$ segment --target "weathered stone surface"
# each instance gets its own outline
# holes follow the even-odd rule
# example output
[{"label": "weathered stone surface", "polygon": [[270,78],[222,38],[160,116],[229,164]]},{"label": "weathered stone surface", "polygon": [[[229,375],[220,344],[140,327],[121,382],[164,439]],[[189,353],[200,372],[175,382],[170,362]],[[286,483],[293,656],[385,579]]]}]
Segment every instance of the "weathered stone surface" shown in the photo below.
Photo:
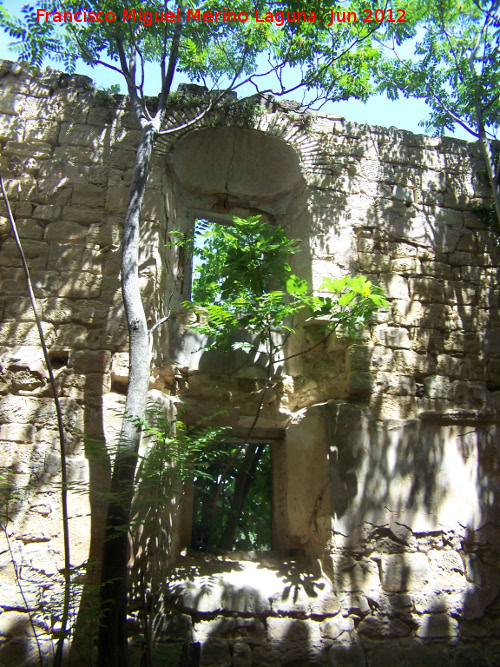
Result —
[{"label": "weathered stone surface", "polygon": [[[180,350],[188,321],[177,306],[188,294],[191,269],[179,249],[164,247],[167,228],[187,233],[193,214],[224,220],[263,211],[301,241],[303,252],[291,258],[292,270],[319,287],[323,279],[360,271],[385,289],[391,306],[377,313],[353,341],[340,330],[306,357],[287,360],[267,391],[255,438],[273,442],[273,543],[284,552],[312,556],[310,561],[256,555],[228,560],[197,556],[190,571],[169,580],[169,597],[184,619],[175,639],[202,643],[201,662],[209,666],[320,664],[347,665],[496,664],[498,572],[498,422],[500,410],[499,236],[468,209],[472,197],[487,201],[488,193],[477,174],[484,166],[478,146],[445,138],[427,138],[399,130],[356,125],[340,119],[283,112],[269,101],[253,128],[200,126],[175,140],[168,137],[153,159],[142,215],[141,286],[149,327],[168,311],[170,318],[154,334],[152,384],[161,405],[187,406],[192,423],[226,402],[239,438],[252,422],[266,373],[259,354],[226,378],[226,358],[213,365],[206,354]],[[34,75],[23,65],[0,64],[0,136],[3,140],[2,170],[24,245],[67,423],[112,448],[116,442],[128,379],[127,333],[120,287],[122,229],[139,130],[125,99],[100,107],[84,82],[72,78],[61,88],[58,73]],[[2,466],[14,491],[38,485],[8,527],[24,575],[38,564],[55,578],[62,567],[56,486],[61,478],[54,410],[23,273],[4,208],[0,206],[0,443]],[[87,557],[90,507],[76,494],[72,496],[72,548],[79,563]],[[82,443],[70,432],[69,478],[86,484],[97,472],[81,452]],[[189,515],[172,499],[169,559],[189,540]],[[19,623],[19,635],[6,636],[0,651],[17,666],[33,647]],[[8,577],[0,586],[0,605],[15,587],[8,550],[0,533],[0,577]],[[318,341],[310,324],[303,333],[288,340],[292,355]],[[93,522],[101,510],[94,488]],[[31,605],[36,603],[30,581],[26,588]],[[183,123],[191,110],[181,109]]]},{"label": "weathered stone surface", "polygon": [[337,646],[333,645],[329,652],[329,656],[330,664],[336,667],[366,667],[365,653],[362,647],[357,645]]},{"label": "weathered stone surface", "polygon": [[418,637],[429,639],[453,639],[458,635],[459,631],[458,622],[446,614],[426,614],[421,618],[421,623],[416,632]]},{"label": "weathered stone surface", "polygon": [[367,616],[360,624],[358,628],[359,635],[364,635],[372,639],[385,639],[390,637],[401,638],[409,636],[411,632],[411,627],[397,619],[389,619],[373,616]]},{"label": "weathered stone surface", "polygon": [[450,388],[451,384],[450,379],[446,376],[432,375],[424,379],[424,386],[427,394],[432,398],[447,398],[450,392]]},{"label": "weathered stone surface", "polygon": [[383,557],[382,562],[382,585],[383,589],[390,592],[419,591],[428,583],[430,575],[428,558],[425,554],[415,553],[406,554],[388,555]]}]

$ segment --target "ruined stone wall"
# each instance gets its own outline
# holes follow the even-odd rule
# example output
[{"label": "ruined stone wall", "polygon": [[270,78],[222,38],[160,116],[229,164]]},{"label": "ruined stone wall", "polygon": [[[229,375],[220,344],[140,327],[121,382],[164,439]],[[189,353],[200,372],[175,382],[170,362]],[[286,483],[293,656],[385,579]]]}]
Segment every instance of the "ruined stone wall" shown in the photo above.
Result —
[{"label": "ruined stone wall", "polygon": [[[340,334],[304,357],[296,357],[277,370],[255,433],[273,443],[274,526],[277,554],[257,557],[182,558],[160,598],[163,640],[179,639],[201,648],[202,664],[225,665],[315,664],[410,665],[433,659],[438,664],[498,664],[499,524],[500,315],[498,310],[499,238],[473,209],[489,197],[478,146],[461,141],[429,138],[398,130],[356,125],[341,119],[274,107],[271,101],[250,126],[204,127],[173,134],[157,145],[146,199],[141,264],[144,298],[151,325],[171,307],[171,321],[155,333],[151,395],[168,406],[177,401],[194,421],[223,403],[232,407],[227,422],[241,435],[252,421],[263,384],[263,361],[258,355],[238,371],[239,359],[193,352],[199,346],[187,329],[189,318],[179,305],[189,292],[190,266],[178,248],[165,248],[166,230],[189,231],[198,216],[226,223],[232,215],[263,214],[301,240],[302,252],[292,258],[293,270],[318,288],[324,276],[363,273],[385,289],[390,303],[354,341]],[[125,99],[94,92],[85,78],[48,73],[35,77],[17,65],[2,64],[0,104],[1,167],[30,266],[67,422],[87,435],[86,440],[68,431],[72,559],[75,566],[98,557],[109,472],[127,381],[126,331],[119,287],[120,235],[138,132]],[[60,469],[54,411],[19,259],[6,217],[0,218],[1,329],[0,442],[3,472],[9,489],[8,522],[0,540],[0,664],[30,663],[36,648],[24,634],[28,616],[14,575],[13,560],[30,607],[59,594],[61,555],[59,492]],[[180,504],[173,512],[164,549],[173,553],[188,542],[187,515],[179,528]],[[290,339],[287,350],[292,355],[318,339],[321,322],[311,322]],[[196,110],[174,109],[169,123],[180,122]],[[50,621],[38,613],[36,622],[50,631]]]}]

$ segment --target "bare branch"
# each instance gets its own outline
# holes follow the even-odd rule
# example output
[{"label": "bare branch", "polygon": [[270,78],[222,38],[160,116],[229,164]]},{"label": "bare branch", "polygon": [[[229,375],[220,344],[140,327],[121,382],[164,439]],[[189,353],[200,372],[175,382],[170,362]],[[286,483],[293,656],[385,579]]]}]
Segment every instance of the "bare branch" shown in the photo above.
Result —
[{"label": "bare branch", "polygon": [[172,39],[166,76],[163,78],[161,92],[159,98],[157,117],[160,125],[162,124],[165,114],[167,102],[169,96],[177,62],[181,37],[185,19],[185,12],[183,3],[180,3],[180,20],[177,22]]}]

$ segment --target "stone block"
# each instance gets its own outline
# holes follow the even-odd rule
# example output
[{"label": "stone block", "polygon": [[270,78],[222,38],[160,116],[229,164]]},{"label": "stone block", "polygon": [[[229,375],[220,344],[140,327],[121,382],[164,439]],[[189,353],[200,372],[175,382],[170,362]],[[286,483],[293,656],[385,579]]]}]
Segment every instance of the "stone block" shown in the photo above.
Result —
[{"label": "stone block", "polygon": [[471,305],[476,303],[477,299],[476,288],[460,282],[456,282],[444,281],[443,288],[445,299],[446,302],[453,305],[458,304]]},{"label": "stone block", "polygon": [[389,256],[376,253],[366,253],[358,252],[358,259],[361,272],[362,271],[367,271],[376,273],[389,271],[391,262]]},{"label": "stone block", "polygon": [[408,667],[421,667],[424,665],[430,667],[449,667],[452,663],[452,658],[449,650],[439,645],[433,646],[426,646],[416,645],[410,647],[405,656]]},{"label": "stone block", "polygon": [[107,195],[105,207],[107,212],[112,215],[122,215],[125,213],[129,198],[129,189],[122,187],[109,187],[107,191]]},{"label": "stone block", "polygon": [[228,644],[223,641],[214,639],[210,639],[201,645],[201,654],[200,665],[216,665],[222,667],[230,667],[231,663],[231,658]]},{"label": "stone block", "polygon": [[491,359],[488,363],[488,383],[489,387],[496,387],[500,388],[500,359]]},{"label": "stone block", "polygon": [[364,649],[360,646],[351,643],[345,646],[339,645],[333,645],[330,650],[328,656],[329,663],[326,663],[333,666],[331,667],[366,667],[367,664]]},{"label": "stone block", "polygon": [[267,618],[267,627],[269,639],[274,642],[308,642],[311,635],[317,631],[314,626],[318,625],[314,621],[300,620],[293,618],[280,618],[271,616]]},{"label": "stone block", "polygon": [[101,247],[117,246],[121,243],[122,233],[122,228],[117,224],[109,224],[109,218],[107,224],[95,224],[91,225],[87,239],[88,244],[89,243],[95,244]]},{"label": "stone block", "polygon": [[[48,244],[38,240],[25,239],[22,244],[24,254],[30,268],[37,269],[44,269],[46,265],[46,261],[48,254]],[[21,257],[16,243],[14,239],[8,238],[2,243],[0,254],[0,265],[5,266],[15,266],[22,267]]]},{"label": "stone block", "polygon": [[415,633],[417,637],[428,639],[446,639],[450,640],[458,637],[459,631],[458,621],[447,614],[426,614],[422,617],[420,625]]},{"label": "stone block", "polygon": [[33,213],[33,218],[47,222],[52,222],[60,219],[62,210],[60,206],[46,205],[37,205]]},{"label": "stone block", "polygon": [[110,311],[110,306],[108,300],[83,299],[74,302],[74,311],[73,318],[75,322],[85,324],[95,323],[107,317]]},{"label": "stone block", "polygon": [[445,551],[431,550],[428,554],[430,560],[434,581],[434,588],[439,590],[460,591],[467,587],[465,576],[464,564],[459,554],[454,551]]},{"label": "stone block", "polygon": [[233,644],[232,649],[232,663],[231,663],[233,667],[251,667],[252,663],[252,652],[250,647],[246,642],[238,641]]},{"label": "stone block", "polygon": [[366,371],[369,369],[380,371],[391,370],[394,368],[394,360],[392,351],[388,350],[381,346],[375,346],[353,345],[348,348],[348,353],[347,357],[348,363],[352,371]]},{"label": "stone block", "polygon": [[[34,220],[28,219],[21,219],[17,221],[17,226],[19,235],[21,239],[34,239],[41,240],[43,236],[44,231],[43,226],[38,223]],[[0,232],[1,230],[1,224],[0,226]]]},{"label": "stone block", "polygon": [[402,650],[397,647],[385,646],[371,649],[368,654],[368,663],[369,667],[383,667],[404,665],[404,654]]},{"label": "stone block", "polygon": [[450,331],[443,334],[443,348],[445,353],[452,354],[468,354],[479,355],[481,348],[481,342],[480,337],[477,333],[471,332]]},{"label": "stone block", "polygon": [[101,129],[95,126],[89,126],[79,122],[71,123],[63,122],[61,126],[60,137],[60,144],[62,145],[67,144],[77,146],[96,148],[103,145],[102,136],[103,133]]},{"label": "stone block", "polygon": [[85,239],[87,233],[87,229],[81,225],[74,222],[66,221],[62,222],[52,223],[47,226],[45,234],[45,241],[55,241],[60,242],[61,240],[68,241]]},{"label": "stone block", "polygon": [[82,271],[81,273],[69,272],[63,274],[64,281],[58,291],[58,294],[62,297],[85,298],[99,297],[102,278],[91,273]]},{"label": "stone block", "polygon": [[443,343],[442,332],[436,329],[413,327],[411,327],[409,334],[411,342],[411,346],[414,351],[420,353],[439,353],[443,351]]},{"label": "stone block", "polygon": [[85,374],[90,373],[105,373],[109,370],[111,359],[111,353],[107,350],[98,351],[82,350],[74,353],[72,357],[73,362],[73,366],[75,373],[81,373]]},{"label": "stone block", "polygon": [[371,394],[375,385],[375,378],[370,372],[360,371],[351,371],[349,378],[349,382],[347,386],[347,393],[351,396],[355,396],[359,397]]},{"label": "stone block", "polygon": [[446,176],[444,172],[440,172],[429,170],[424,170],[422,174],[422,188],[425,190],[430,190],[436,192],[440,192],[444,193],[446,189]]},{"label": "stone block", "polygon": [[9,116],[5,115],[5,116],[0,117],[0,137],[4,142],[11,141],[19,142],[23,140],[24,129],[25,125],[22,118]]},{"label": "stone block", "polygon": [[70,321],[72,317],[72,310],[73,306],[72,302],[68,299],[53,297],[48,297],[42,304],[43,319],[50,323],[59,325]]},{"label": "stone block", "polygon": [[352,619],[341,616],[329,619],[322,622],[320,626],[321,635],[327,639],[336,640],[345,632],[351,632],[354,628],[354,623]]},{"label": "stone block", "polygon": [[90,225],[101,222],[103,215],[103,211],[99,208],[90,208],[86,206],[69,205],[64,207],[63,214],[63,218],[65,221],[74,222],[84,225]]},{"label": "stone block", "polygon": [[422,251],[421,249],[415,246],[408,243],[402,242],[393,242],[388,244],[387,249],[388,253],[392,260],[399,258],[417,258]]},{"label": "stone block", "polygon": [[431,398],[441,398],[445,399],[449,397],[451,383],[449,378],[445,376],[433,375],[424,378],[424,385],[427,395]]},{"label": "stone block", "polygon": [[75,206],[80,206],[93,208],[98,207],[103,207],[105,202],[104,192],[104,188],[95,185],[83,184],[75,184],[73,188],[72,203]]},{"label": "stone block", "polygon": [[37,141],[28,141],[24,142],[8,141],[1,154],[5,157],[24,158],[35,158],[46,159],[51,157],[52,153],[52,147],[49,143]]},{"label": "stone block", "polygon": [[464,251],[457,251],[450,254],[449,259],[450,264],[454,266],[484,266],[486,263],[486,259],[485,255],[477,253],[473,253]]},{"label": "stone block", "polygon": [[372,336],[375,345],[380,345],[393,348],[411,349],[412,344],[409,338],[408,331],[407,329],[399,327],[383,326],[378,326],[374,328]]},{"label": "stone block", "polygon": [[336,590],[353,592],[360,591],[375,590],[380,587],[380,580],[378,567],[375,562],[368,558],[355,559],[350,556],[331,556],[331,562],[333,570]]},{"label": "stone block", "polygon": [[431,260],[423,260],[421,263],[422,271],[425,275],[430,276],[434,278],[449,279],[452,277],[452,269],[450,265],[443,262]]},{"label": "stone block", "polygon": [[487,400],[487,390],[485,382],[474,382],[462,380],[455,380],[450,387],[449,399],[461,406],[468,406],[472,408],[483,407]]},{"label": "stone block", "polygon": [[65,272],[70,271],[78,271],[82,269],[82,263],[83,253],[85,246],[81,244],[66,244],[51,242],[50,247],[49,262],[51,267]]},{"label": "stone block", "polygon": [[403,257],[401,258],[396,258],[391,260],[390,265],[390,269],[392,273],[406,275],[412,275],[421,273],[421,262],[415,257]]},{"label": "stone block", "polygon": [[12,424],[0,424],[0,440],[22,443],[29,443],[33,441],[34,433],[34,427],[30,424],[10,423]]},{"label": "stone block", "polygon": [[423,587],[429,583],[429,564],[427,556],[421,553],[409,553],[403,554],[386,555],[382,559],[381,571],[382,573],[382,585],[383,589],[390,592],[421,591]]},{"label": "stone block", "polygon": [[388,393],[381,396],[374,395],[370,407],[373,413],[378,419],[385,420],[403,420],[415,418],[418,410],[418,404],[414,396],[391,394]]},{"label": "stone block", "polygon": [[449,604],[450,596],[446,593],[439,590],[435,590],[435,586],[433,585],[431,590],[420,594],[416,594],[414,598],[414,610],[419,614],[446,613],[450,611]]},{"label": "stone block", "polygon": [[386,275],[381,275],[379,279],[378,283],[385,293],[388,298],[401,299],[408,299],[409,295],[408,280],[402,276],[397,274],[390,274]]},{"label": "stone block", "polygon": [[415,395],[416,387],[414,378],[407,375],[402,375],[392,372],[380,372],[376,374],[376,385],[377,389],[386,393],[396,396],[411,396]]},{"label": "stone block", "polygon": [[484,665],[492,665],[497,663],[489,662],[486,657],[485,650],[481,647],[478,646],[474,647],[466,647],[460,646],[457,650],[455,656],[455,667],[480,667]]},{"label": "stone block", "polygon": [[460,357],[455,357],[444,354],[439,354],[436,358],[437,365],[436,366],[436,370],[437,374],[447,376],[452,379],[455,378],[465,378],[469,376],[470,364],[468,359]]},{"label": "stone block", "polygon": [[20,112],[24,102],[26,101],[26,96],[19,94],[10,93],[3,93],[0,97],[0,113],[2,113],[13,116],[17,116]]},{"label": "stone block", "polygon": [[55,340],[55,345],[59,348],[82,348],[86,346],[88,341],[88,332],[86,328],[75,324],[63,324],[58,327]]},{"label": "stone block", "polygon": [[32,140],[46,142],[54,145],[58,140],[59,130],[59,124],[54,121],[46,121],[42,123],[35,119],[26,121],[24,139],[27,140]]},{"label": "stone block", "polygon": [[[13,208],[15,215],[18,220],[22,218],[31,218],[33,210],[33,203],[26,201],[20,201],[13,204]],[[19,232],[19,224],[17,224],[18,230]],[[36,224],[37,228],[40,225]]]},{"label": "stone block", "polygon": [[432,375],[435,371],[435,360],[428,354],[421,354],[408,350],[397,350],[394,352],[395,368],[399,373],[406,375],[419,376]]},{"label": "stone block", "polygon": [[[0,325],[0,345],[15,346],[36,346],[40,343],[38,330],[34,322],[3,321]],[[42,322],[42,328],[47,345],[50,347],[54,341],[55,337],[55,330],[52,324]]]},{"label": "stone block", "polygon": [[411,627],[402,621],[396,618],[392,618],[372,616],[366,616],[361,622],[358,627],[358,633],[373,640],[382,640],[390,638],[401,638],[408,637],[412,631]]},{"label": "stone block", "polygon": [[410,295],[413,300],[417,300],[423,303],[444,303],[445,299],[444,288],[444,283],[443,281],[428,277],[420,277],[418,278],[410,278],[408,282]]}]

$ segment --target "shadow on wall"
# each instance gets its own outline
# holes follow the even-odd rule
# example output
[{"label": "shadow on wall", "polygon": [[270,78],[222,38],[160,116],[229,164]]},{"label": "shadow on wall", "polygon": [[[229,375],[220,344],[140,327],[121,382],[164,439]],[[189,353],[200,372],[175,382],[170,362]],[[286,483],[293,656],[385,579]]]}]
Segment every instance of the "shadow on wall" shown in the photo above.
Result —
[{"label": "shadow on wall", "polygon": [[[74,566],[88,563],[89,599],[94,599],[110,476],[110,459],[120,423],[113,410],[123,411],[122,388],[110,385],[111,354],[126,349],[126,331],[119,287],[120,251],[120,219],[128,189],[126,167],[133,163],[134,149],[114,152],[116,138],[135,131],[117,127],[114,109],[93,108],[87,125],[81,122],[82,107],[88,108],[89,98],[77,104],[66,109],[57,122],[48,122],[36,137],[28,137],[37,159],[27,172],[20,172],[20,162],[10,141],[5,154],[3,176],[7,179],[12,205],[29,266],[64,416],[68,462],[71,559]],[[60,496],[60,456],[55,411],[20,259],[9,230],[1,226],[0,274],[2,281],[1,368],[0,438],[4,455],[2,466],[9,474],[7,528],[13,555],[4,550],[2,558],[2,635],[7,638],[0,649],[0,664],[9,664],[11,649],[18,653],[30,630],[17,636],[18,619],[26,602],[40,631],[42,642],[58,622],[57,611],[61,607],[62,559]],[[71,613],[75,624],[84,573],[79,568],[74,590],[75,600]],[[155,226],[144,234],[144,246],[152,245]],[[150,252],[141,265],[145,275],[151,262]],[[18,565],[18,580],[16,584],[11,559]],[[84,636],[89,622],[87,617],[82,628]],[[20,585],[27,600],[22,600]]]},{"label": "shadow on wall", "polygon": [[[493,640],[483,641],[481,636],[470,634],[466,642],[460,641],[458,599],[453,608],[445,603],[453,598],[444,591],[433,590],[421,596],[415,595],[415,573],[412,563],[395,568],[385,577],[383,590],[360,577],[356,586],[348,577],[334,584],[321,568],[319,561],[275,559],[268,554],[232,554],[233,562],[227,557],[184,557],[172,572],[157,625],[158,655],[167,647],[184,646],[185,659],[171,664],[188,665],[208,664],[215,665],[353,665],[368,667],[379,665],[417,666],[427,663],[442,665],[496,665],[500,643]],[[432,605],[432,612],[422,613],[422,604]]]},{"label": "shadow on wall", "polygon": [[[371,159],[372,146],[363,147],[349,177],[360,176],[359,193],[345,194],[352,239],[346,237],[347,259],[356,234],[358,263],[346,259],[350,271],[359,269],[386,289],[393,313],[376,315],[367,339],[359,341],[348,352],[348,401],[313,409],[322,412],[328,429],[332,492],[337,521],[332,541],[311,581],[324,583],[332,608],[312,611],[307,605],[318,600],[305,581],[297,584],[308,603],[305,608],[294,594],[294,605],[280,611],[278,602],[289,598],[286,576],[277,565],[275,588],[269,584],[255,605],[257,585],[250,592],[248,572],[245,585],[229,583],[231,594],[219,595],[220,575],[211,571],[214,563],[205,564],[205,574],[192,574],[190,591],[199,591],[195,578],[204,576],[203,595],[186,596],[178,583],[176,606],[185,623],[183,641],[199,642],[201,651],[212,651],[201,661],[216,664],[303,664],[394,665],[449,664],[498,665],[500,658],[498,635],[500,572],[498,567],[499,449],[497,360],[500,356],[496,288],[498,241],[470,211],[470,199],[477,195],[474,177],[469,185],[464,166],[474,159],[474,147],[409,136],[396,155],[388,142],[380,140]],[[342,250],[329,247],[343,235],[340,216],[332,225],[333,235],[326,231],[330,214],[325,205],[322,231],[310,251],[314,258],[328,262]],[[378,202],[356,207],[353,197],[371,193]],[[261,566],[267,573],[274,568],[262,554]],[[315,193],[317,204],[323,195],[330,202],[330,194]],[[231,608],[237,598],[241,608]]]}]

